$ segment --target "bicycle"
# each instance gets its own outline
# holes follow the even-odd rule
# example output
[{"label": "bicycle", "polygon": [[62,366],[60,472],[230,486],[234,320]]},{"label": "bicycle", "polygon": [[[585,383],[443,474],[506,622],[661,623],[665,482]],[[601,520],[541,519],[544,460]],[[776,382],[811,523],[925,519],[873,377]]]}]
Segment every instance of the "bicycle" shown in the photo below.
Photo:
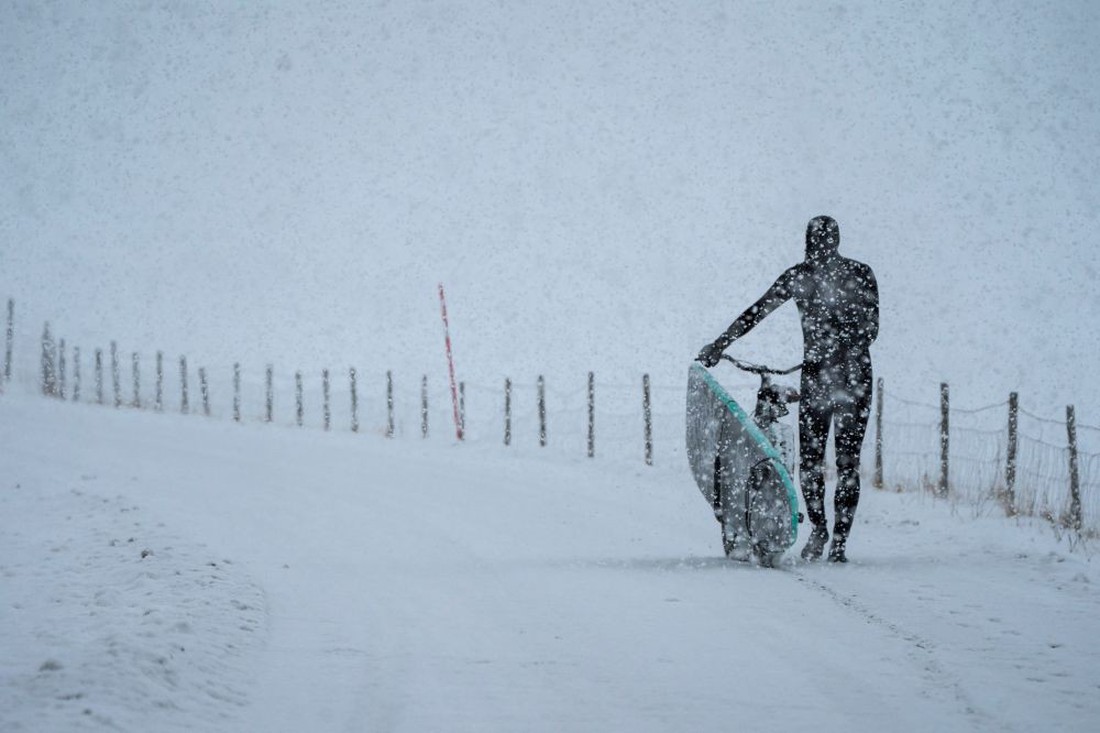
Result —
[{"label": "bicycle", "polygon": [[776,385],[771,377],[790,374],[801,368],[801,364],[784,370],[753,364],[723,354],[723,359],[742,371],[758,375],[761,381],[751,418],[701,364],[693,364],[689,372],[687,424],[686,436],[689,460],[697,483],[720,525],[724,552],[731,559],[746,561],[755,558],[762,567],[773,567],[796,540],[798,525],[802,520],[791,474],[791,440],[785,440],[780,420],[789,413],[788,405],[799,400],[798,389]]}]

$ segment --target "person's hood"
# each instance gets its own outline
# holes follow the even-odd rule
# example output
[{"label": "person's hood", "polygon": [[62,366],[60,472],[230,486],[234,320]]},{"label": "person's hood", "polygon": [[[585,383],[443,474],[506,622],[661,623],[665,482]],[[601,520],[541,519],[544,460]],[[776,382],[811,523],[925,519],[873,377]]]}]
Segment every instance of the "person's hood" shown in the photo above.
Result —
[{"label": "person's hood", "polygon": [[840,241],[839,226],[835,219],[825,215],[815,217],[809,221],[806,231],[806,261],[819,261],[829,258],[838,251]]}]

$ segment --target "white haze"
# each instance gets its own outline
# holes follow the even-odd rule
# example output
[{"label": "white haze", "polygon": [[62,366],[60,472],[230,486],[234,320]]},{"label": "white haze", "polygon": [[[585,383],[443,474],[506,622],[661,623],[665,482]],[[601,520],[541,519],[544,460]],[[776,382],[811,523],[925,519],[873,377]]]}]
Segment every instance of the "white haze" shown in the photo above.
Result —
[{"label": "white haze", "polygon": [[[313,370],[350,364],[407,375],[445,375],[436,285],[447,284],[460,378],[485,383],[544,374],[580,385],[587,370],[626,384],[648,371],[662,384],[681,385],[687,362],[801,254],[807,218],[829,212],[842,223],[842,251],[875,267],[882,291],[882,335],[874,351],[878,373],[895,393],[934,403],[945,379],[960,406],[998,402],[1017,389],[1026,408],[1055,417],[1073,401],[1083,422],[1100,423],[1100,397],[1091,362],[1098,350],[1097,157],[1100,152],[1099,7],[1089,2],[784,3],[472,2],[222,3],[8,3],[0,12],[0,162],[0,295],[14,297],[27,334],[48,318],[69,342],[181,353],[224,371],[233,361]],[[797,360],[800,334],[789,305],[733,349],[742,356],[776,363]]]},{"label": "white haze", "polygon": [[[872,353],[890,392],[932,404],[944,379],[960,407],[999,402],[1016,389],[1025,408],[1055,418],[1072,402],[1082,423],[1100,424],[1096,230],[1100,147],[1100,6],[1090,2],[297,2],[134,2],[9,2],[0,7],[0,296],[16,299],[17,377],[0,398],[0,596],[0,728],[16,730],[634,730],[799,729],[1082,730],[1098,718],[1099,578],[1090,550],[1040,520],[1004,519],[998,507],[865,489],[845,567],[785,560],[774,572],[727,562],[683,457],[682,388],[688,361],[801,254],[806,219],[827,212],[841,221],[842,252],[875,267],[882,296],[882,334]],[[225,387],[233,362],[242,361],[254,388],[263,363],[275,362],[283,388],[292,369],[317,370],[355,365],[375,383],[388,368],[408,393],[424,372],[440,387],[447,376],[436,286],[446,284],[459,374],[496,406],[503,377],[582,391],[588,369],[601,379],[596,459],[583,458],[582,409],[552,415],[551,449],[535,447],[532,406],[523,403],[514,446],[499,446],[498,424],[471,420],[471,440],[459,446],[444,429],[420,441],[415,405],[405,399],[398,439],[381,439],[379,391],[368,391],[364,431],[320,431],[315,399],[299,431],[282,400],[276,426],[229,422]],[[47,401],[28,394],[43,320],[71,345],[185,355],[218,373],[217,420]],[[785,366],[799,358],[798,318],[787,305],[732,351]],[[660,387],[655,466],[643,466],[637,417],[611,401],[635,397],[643,371]]]}]

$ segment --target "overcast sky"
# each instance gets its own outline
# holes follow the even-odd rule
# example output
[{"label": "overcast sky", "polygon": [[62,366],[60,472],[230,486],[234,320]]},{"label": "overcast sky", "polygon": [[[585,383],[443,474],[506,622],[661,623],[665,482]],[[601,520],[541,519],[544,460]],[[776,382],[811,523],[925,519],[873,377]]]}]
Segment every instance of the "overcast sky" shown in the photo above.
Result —
[{"label": "overcast sky", "polygon": [[[878,276],[884,312],[875,368],[897,394],[933,402],[944,379],[962,406],[1001,401],[1015,388],[1026,407],[1053,417],[1075,401],[1082,421],[1100,425],[1098,251],[1100,128],[1100,6],[1089,2],[593,3],[569,2],[8,3],[0,11],[0,294],[16,298],[31,333],[48,317],[74,342],[193,354],[210,365],[273,361],[307,369],[357,362],[362,368],[445,375],[436,285],[447,284],[459,378],[492,383],[506,375],[530,379],[541,371],[580,381],[590,368],[611,381],[632,382],[645,370],[666,384],[680,384],[695,353],[802,255],[805,222],[823,212],[840,220],[843,253],[871,264]],[[797,361],[800,335],[793,306],[786,306],[732,351],[758,361]]]}]

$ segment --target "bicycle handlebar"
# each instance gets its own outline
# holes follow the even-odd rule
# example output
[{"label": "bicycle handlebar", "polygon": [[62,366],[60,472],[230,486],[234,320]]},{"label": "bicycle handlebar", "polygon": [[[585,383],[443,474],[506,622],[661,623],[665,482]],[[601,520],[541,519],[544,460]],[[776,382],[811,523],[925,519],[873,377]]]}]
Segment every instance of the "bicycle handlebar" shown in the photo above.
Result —
[{"label": "bicycle handlebar", "polygon": [[722,354],[721,358],[731,363],[737,368],[750,373],[761,375],[783,375],[790,374],[802,368],[803,364],[801,363],[787,369],[777,369],[761,365],[757,365],[741,361],[727,354]]}]

